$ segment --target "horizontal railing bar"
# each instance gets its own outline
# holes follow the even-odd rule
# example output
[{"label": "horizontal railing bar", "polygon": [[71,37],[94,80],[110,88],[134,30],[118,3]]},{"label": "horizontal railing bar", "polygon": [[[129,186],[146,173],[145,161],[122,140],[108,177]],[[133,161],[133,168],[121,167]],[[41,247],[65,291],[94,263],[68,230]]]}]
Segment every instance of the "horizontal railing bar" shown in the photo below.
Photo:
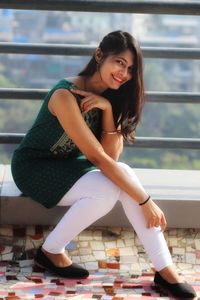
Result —
[{"label": "horizontal railing bar", "polygon": [[200,59],[200,48],[185,48],[165,47],[142,47],[142,50],[144,57],[149,58],[172,59]]},{"label": "horizontal railing bar", "polygon": [[33,43],[35,44],[28,43],[30,44],[20,43],[9,43],[3,42],[1,43],[0,44],[0,53],[4,53],[25,54],[30,54],[51,55],[57,55],[78,56],[87,56],[91,55],[94,51],[95,50],[95,46],[86,45],[64,44],[44,44],[46,43],[39,44]]},{"label": "horizontal railing bar", "polygon": [[[182,93],[178,92],[152,92],[148,91],[150,92],[146,92],[146,96],[147,102],[166,103],[188,103],[199,104],[200,102],[200,93],[192,93],[186,92]],[[0,88],[0,101],[3,100],[28,100],[41,100],[45,97],[49,90],[47,89],[39,89],[17,88]]]},{"label": "horizontal railing bar", "polygon": [[183,103],[196,104],[200,103],[200,93],[188,92],[152,92],[148,91],[150,92],[146,92],[146,96],[147,102],[162,103]]},{"label": "horizontal railing bar", "polygon": [[[76,56],[89,56],[93,54],[95,49],[98,46],[85,45],[63,44],[36,44],[28,43],[30,44],[20,43],[8,43],[2,42],[0,45],[0,53],[5,53],[22,54],[53,55]],[[163,58],[174,59],[200,59],[200,48],[186,48],[164,47],[142,47],[144,57],[149,58],[160,58],[165,59]]]},{"label": "horizontal railing bar", "polygon": [[57,1],[49,0],[10,0],[0,0],[0,8],[15,9],[37,10],[70,11],[93,12],[102,12],[109,13],[107,12],[126,13],[137,13],[166,14],[189,15],[200,15],[200,3],[195,1],[181,0],[183,1],[168,1],[164,0],[160,1],[155,0],[151,1],[147,0],[142,0],[137,1],[133,0],[122,0],[124,1],[114,0],[111,1],[105,0],[55,0]]},{"label": "horizontal railing bar", "polygon": [[19,144],[25,135],[24,133],[0,133],[0,144]]},{"label": "horizontal railing bar", "polygon": [[[200,139],[196,139],[176,138],[170,138],[142,137],[136,137],[134,144],[132,145],[126,143],[126,146],[129,147],[150,148],[172,148],[191,149],[200,149]],[[0,133],[0,144],[19,144],[25,135],[24,133]]]},{"label": "horizontal railing bar", "polygon": [[10,100],[18,100],[16,99],[23,100],[41,100],[45,97],[49,90],[47,89],[40,89],[22,88],[0,88],[0,100],[5,100],[3,99]]},{"label": "horizontal railing bar", "polygon": [[[191,149],[195,150],[196,149],[200,149],[200,139],[184,138],[163,138],[157,137],[159,138],[154,137],[150,138],[151,137],[138,137],[137,136],[136,141],[133,146],[140,148],[160,148],[179,149],[177,148],[184,149]],[[125,145],[128,147],[132,146],[133,145],[127,144]]]}]

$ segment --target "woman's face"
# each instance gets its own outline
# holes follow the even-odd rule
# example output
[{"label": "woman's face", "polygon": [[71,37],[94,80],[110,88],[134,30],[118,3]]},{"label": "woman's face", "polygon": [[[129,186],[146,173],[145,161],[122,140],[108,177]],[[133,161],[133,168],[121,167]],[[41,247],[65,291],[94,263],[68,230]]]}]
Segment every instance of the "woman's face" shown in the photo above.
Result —
[{"label": "woman's face", "polygon": [[101,78],[103,82],[107,88],[116,89],[117,89],[126,82],[131,79],[133,75],[132,74],[134,62],[134,57],[132,52],[128,49],[123,52],[119,54],[113,55],[108,56],[100,65],[100,72]]}]

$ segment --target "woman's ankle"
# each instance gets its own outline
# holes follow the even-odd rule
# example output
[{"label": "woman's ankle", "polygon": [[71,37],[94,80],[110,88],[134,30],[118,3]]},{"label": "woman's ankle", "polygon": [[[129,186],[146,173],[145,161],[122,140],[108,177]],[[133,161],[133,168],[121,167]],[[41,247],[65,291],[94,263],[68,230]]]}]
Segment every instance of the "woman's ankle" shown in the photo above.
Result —
[{"label": "woman's ankle", "polygon": [[50,259],[52,263],[59,267],[66,267],[71,265],[72,263],[71,259],[65,254],[67,253],[56,253],[58,254],[51,253],[42,248],[41,247],[42,252]]},{"label": "woman's ankle", "polygon": [[163,269],[159,271],[159,273],[163,279],[164,279],[169,283],[173,284],[174,283],[180,283],[184,281],[182,279],[176,271],[174,267],[175,266],[168,266]]}]

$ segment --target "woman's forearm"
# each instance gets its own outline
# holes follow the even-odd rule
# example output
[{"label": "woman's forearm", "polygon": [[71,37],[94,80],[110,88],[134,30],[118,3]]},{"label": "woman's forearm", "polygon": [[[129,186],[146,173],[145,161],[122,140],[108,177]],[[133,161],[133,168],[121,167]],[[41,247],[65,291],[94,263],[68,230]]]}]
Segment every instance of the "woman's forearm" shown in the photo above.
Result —
[{"label": "woman's forearm", "polygon": [[116,130],[113,114],[112,110],[112,106],[110,105],[109,105],[106,110],[103,110],[102,117],[102,129],[105,131],[116,131]]},{"label": "woman's forearm", "polygon": [[103,147],[105,152],[113,159],[116,161],[118,161],[119,157],[122,152],[123,148],[123,138],[120,133],[119,135],[118,132],[115,136],[106,134],[102,134],[104,135],[101,140],[102,147]]},{"label": "woman's forearm", "polygon": [[118,133],[114,134],[108,134],[111,132],[117,131],[115,125],[111,105],[107,110],[103,111],[102,122],[103,131],[106,131],[102,135],[101,143],[104,149],[105,153],[103,153],[97,161],[97,167],[109,178],[117,185],[139,203],[144,201],[147,197],[147,193],[142,189],[139,188],[136,184],[134,185],[127,174],[116,162],[122,150],[123,140],[121,134]]},{"label": "woman's forearm", "polygon": [[102,121],[102,130],[103,128],[101,139],[101,143],[103,147],[105,152],[112,158],[115,160],[118,160],[120,154],[121,154],[123,147],[123,140],[121,134],[117,132],[114,121],[112,109],[111,105],[110,105],[107,110],[103,110]]}]

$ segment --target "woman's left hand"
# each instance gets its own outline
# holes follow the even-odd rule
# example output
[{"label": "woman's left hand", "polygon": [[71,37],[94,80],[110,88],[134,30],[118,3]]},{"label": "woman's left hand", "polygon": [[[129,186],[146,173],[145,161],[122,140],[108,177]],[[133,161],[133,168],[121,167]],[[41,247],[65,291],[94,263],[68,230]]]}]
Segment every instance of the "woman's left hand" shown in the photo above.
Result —
[{"label": "woman's left hand", "polygon": [[159,225],[164,232],[165,229],[167,224],[165,216],[161,209],[158,207],[152,199],[150,199],[146,204],[141,207],[143,211],[144,216],[146,220],[147,226],[149,228],[155,227],[159,227]]},{"label": "woman's left hand", "polygon": [[104,111],[110,109],[112,109],[111,104],[107,99],[103,97],[90,92],[83,91],[78,89],[71,89],[72,92],[76,94],[80,95],[84,97],[81,101],[80,105],[82,113],[83,112],[87,112],[93,109],[94,108],[98,108]]}]

